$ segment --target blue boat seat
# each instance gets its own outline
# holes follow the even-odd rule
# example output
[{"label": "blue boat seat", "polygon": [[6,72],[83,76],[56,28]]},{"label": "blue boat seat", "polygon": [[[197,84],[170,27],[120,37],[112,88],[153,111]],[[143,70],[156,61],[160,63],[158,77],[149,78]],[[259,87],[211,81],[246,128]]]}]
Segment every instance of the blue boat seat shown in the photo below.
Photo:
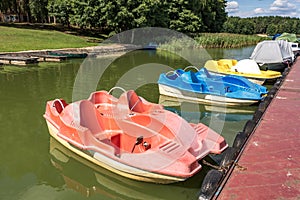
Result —
[{"label": "blue boat seat", "polygon": [[210,74],[206,68],[202,68],[203,71],[207,78],[212,78],[211,74]]},{"label": "blue boat seat", "polygon": [[194,72],[189,71],[188,73],[190,74],[191,80],[193,83],[200,83],[200,81],[196,76]]},{"label": "blue boat seat", "polygon": [[189,71],[184,73],[181,75],[181,76],[184,81],[190,83],[199,83],[200,81],[193,72]]}]

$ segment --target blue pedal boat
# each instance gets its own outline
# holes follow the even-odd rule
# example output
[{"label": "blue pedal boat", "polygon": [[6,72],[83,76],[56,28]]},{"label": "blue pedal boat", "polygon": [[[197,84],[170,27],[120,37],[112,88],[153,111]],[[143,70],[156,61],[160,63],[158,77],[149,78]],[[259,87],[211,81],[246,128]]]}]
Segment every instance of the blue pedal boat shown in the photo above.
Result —
[{"label": "blue pedal boat", "polygon": [[[190,66],[184,69],[176,69],[176,70],[161,74],[158,81],[159,89],[160,94],[173,97],[184,99],[195,102],[218,105],[234,106],[243,105],[249,105],[254,104],[258,102],[264,98],[268,92],[266,87],[250,82],[249,80],[243,77],[234,75],[229,75],[225,76],[215,75],[210,74],[205,68],[198,70],[195,66]],[[187,71],[188,68],[195,68],[198,72]]]}]

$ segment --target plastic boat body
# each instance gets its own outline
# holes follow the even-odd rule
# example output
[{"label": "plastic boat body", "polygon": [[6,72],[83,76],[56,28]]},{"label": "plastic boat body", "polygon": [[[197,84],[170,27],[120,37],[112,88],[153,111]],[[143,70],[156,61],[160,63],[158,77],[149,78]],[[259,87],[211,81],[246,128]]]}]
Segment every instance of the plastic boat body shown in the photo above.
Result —
[{"label": "plastic boat body", "polygon": [[64,100],[58,99],[47,102],[45,116],[50,135],[67,148],[91,162],[115,173],[135,180],[167,184],[174,182],[183,181],[197,173],[202,168],[198,161],[210,153],[219,154],[228,146],[225,141],[224,138],[203,124],[191,124],[187,122],[179,116],[169,111],[163,109],[161,105],[148,102],[133,91],[124,92],[119,98],[115,98],[106,91],[100,91],[92,93],[88,100],[82,100],[67,104]]},{"label": "plastic boat body", "polygon": [[261,85],[267,80],[276,80],[276,79],[281,77],[281,73],[277,71],[268,70],[266,71],[260,70],[260,69],[256,62],[253,60],[246,59],[239,61],[232,59],[222,59],[217,61],[215,60],[210,60],[206,62],[205,67],[205,68],[211,72],[219,74],[228,75],[237,75],[242,76],[254,83]]},{"label": "plastic boat body", "polygon": [[173,97],[185,99],[191,101],[210,104],[219,105],[235,106],[240,105],[250,105],[256,103],[261,100],[267,93],[267,89],[263,86],[251,82],[247,79],[239,76],[229,75],[228,76],[214,75],[210,74],[205,68],[203,68],[197,72],[187,71],[180,69],[166,73],[161,74],[158,81],[160,94]]}]

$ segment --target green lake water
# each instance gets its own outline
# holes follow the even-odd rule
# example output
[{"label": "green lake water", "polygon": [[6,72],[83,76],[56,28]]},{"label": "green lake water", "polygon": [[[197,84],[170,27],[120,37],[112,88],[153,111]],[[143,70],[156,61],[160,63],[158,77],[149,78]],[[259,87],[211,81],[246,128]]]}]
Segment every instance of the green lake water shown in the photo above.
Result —
[{"label": "green lake water", "polygon": [[[121,177],[89,163],[63,148],[56,142],[51,140],[43,117],[46,101],[57,98],[62,98],[69,102],[76,97],[85,96],[92,90],[109,89],[114,86],[119,85],[127,89],[136,89],[137,93],[149,101],[157,103],[164,102],[165,98],[159,97],[158,88],[155,82],[158,78],[158,74],[169,67],[178,68],[190,65],[189,61],[179,56],[166,52],[144,51],[134,51],[118,57],[112,57],[106,56],[102,58],[81,60],[71,60],[60,63],[43,63],[27,67],[5,66],[0,72],[0,172],[0,198],[6,200],[28,200],[37,199],[41,200],[68,199],[72,200],[79,199],[172,199],[190,200],[197,199],[202,180],[208,168],[204,166],[201,172],[184,182],[165,185],[138,182]],[[227,109],[226,113],[217,111],[213,108],[187,103],[171,102],[171,108],[166,103],[166,108],[180,114],[187,120],[191,122],[201,122],[213,128],[217,125],[216,131],[223,135],[227,141],[231,145],[237,132],[242,130],[246,121],[252,118],[255,106],[243,108]],[[249,57],[254,47],[238,49],[211,49],[206,51],[213,59],[224,58],[233,58],[240,59]],[[74,82],[79,83],[80,88],[74,96]],[[78,74],[87,72],[88,76],[78,80]],[[89,79],[90,76],[98,78],[96,82]],[[104,63],[110,63],[106,69],[102,68]],[[49,148],[54,149],[50,154]],[[198,67],[204,64],[200,62]]]}]

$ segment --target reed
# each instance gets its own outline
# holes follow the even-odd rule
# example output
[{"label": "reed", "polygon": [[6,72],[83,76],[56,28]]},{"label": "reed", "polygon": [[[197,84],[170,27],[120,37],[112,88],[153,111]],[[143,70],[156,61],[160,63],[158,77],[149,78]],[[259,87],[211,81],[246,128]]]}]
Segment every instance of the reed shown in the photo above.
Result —
[{"label": "reed", "polygon": [[172,38],[166,42],[163,43],[159,45],[159,48],[167,50],[177,50],[189,48],[235,48],[247,46],[251,45],[255,45],[259,42],[264,41],[262,40],[267,40],[270,38],[253,35],[243,35],[239,34],[219,33],[202,33],[192,38],[190,37]]},{"label": "reed", "polygon": [[195,39],[200,46],[204,48],[236,48],[245,46],[254,45],[261,41],[269,39],[269,38],[257,36],[255,35],[242,35],[238,34],[220,33],[203,33],[195,37]]}]

